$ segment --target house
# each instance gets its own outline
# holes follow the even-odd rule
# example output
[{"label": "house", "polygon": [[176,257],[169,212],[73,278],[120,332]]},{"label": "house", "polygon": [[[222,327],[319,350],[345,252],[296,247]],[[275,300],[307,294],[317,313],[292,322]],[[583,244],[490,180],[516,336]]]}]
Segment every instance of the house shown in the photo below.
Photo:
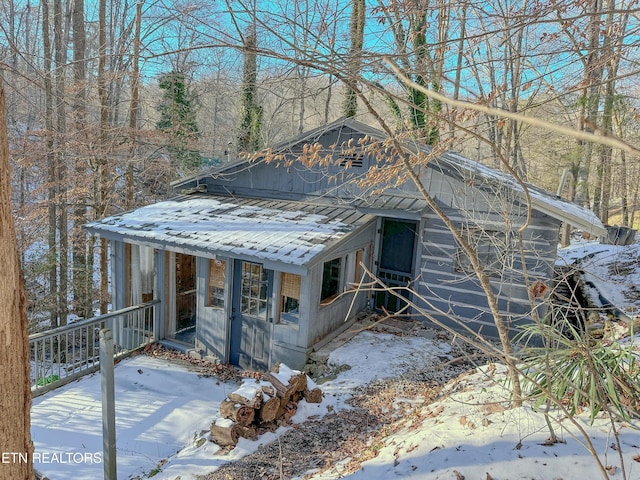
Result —
[{"label": "house", "polygon": [[[110,240],[112,256],[112,299],[114,310],[152,299],[161,300],[161,316],[153,336],[249,369],[265,369],[277,361],[301,368],[311,351],[345,328],[359,312],[371,307],[393,312],[420,313],[421,318],[452,323],[452,316],[487,334],[495,333],[485,296],[469,267],[469,262],[440,217],[429,206],[411,181],[404,180],[382,132],[351,119],[342,119],[272,147],[273,159],[238,160],[215,168],[207,173],[175,183],[177,197],[88,224],[87,230]],[[527,286],[537,279],[548,283],[552,278],[560,227],[563,221],[596,235],[607,233],[594,213],[529,185],[530,210],[527,206],[524,187],[508,176],[448,151],[415,168],[419,178],[436,202],[475,247],[488,271],[501,308],[513,327],[528,320],[532,308]],[[354,288],[369,281],[368,270],[393,290]],[[427,145],[410,145],[414,152],[424,157],[431,152]],[[382,188],[362,181],[367,175],[382,178]],[[117,334],[126,339],[126,326]]]}]

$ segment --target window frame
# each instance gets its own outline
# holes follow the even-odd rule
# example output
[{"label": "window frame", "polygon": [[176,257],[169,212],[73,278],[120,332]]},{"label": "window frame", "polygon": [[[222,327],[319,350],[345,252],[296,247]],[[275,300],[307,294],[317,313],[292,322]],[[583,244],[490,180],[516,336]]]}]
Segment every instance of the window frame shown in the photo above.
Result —
[{"label": "window frame", "polygon": [[[278,316],[278,323],[294,327],[298,327],[300,320],[300,304],[302,277],[299,275],[285,272],[281,272],[280,277],[279,309]],[[285,310],[289,300],[296,300],[296,312]],[[293,284],[297,281],[297,285]]]},{"label": "window frame", "polygon": [[[344,265],[344,261],[343,257],[336,257],[323,263],[322,278],[320,293],[320,305],[325,305],[331,303],[336,297],[340,295],[343,284]],[[337,273],[331,273],[332,268],[333,270],[332,264],[337,264]],[[331,276],[328,281],[325,280],[325,276],[329,270]]]},{"label": "window frame", "polygon": [[268,310],[269,312],[270,279],[269,270],[261,263],[242,260],[241,265],[240,292],[239,304],[240,314],[265,321],[269,320]]},{"label": "window frame", "polygon": [[[220,259],[209,259],[207,266],[207,278],[206,299],[205,306],[209,308],[224,309],[226,305],[227,279],[227,261]],[[218,286],[212,285],[212,278],[213,273],[212,268],[217,263],[222,264],[216,269],[217,273],[222,272],[222,287],[219,283],[217,279]],[[218,290],[214,297],[212,289]]]}]

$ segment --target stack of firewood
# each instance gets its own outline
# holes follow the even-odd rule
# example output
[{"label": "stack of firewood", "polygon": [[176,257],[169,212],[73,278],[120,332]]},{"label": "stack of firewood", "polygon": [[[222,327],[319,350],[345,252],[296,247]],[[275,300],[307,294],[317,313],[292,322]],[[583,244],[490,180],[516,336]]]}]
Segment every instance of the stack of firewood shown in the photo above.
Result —
[{"label": "stack of firewood", "polygon": [[310,403],[321,403],[323,396],[322,392],[304,372],[293,370],[283,364],[276,364],[270,371],[263,375],[261,379],[245,379],[240,388],[228,394],[226,399],[220,403],[220,417],[211,424],[211,440],[221,446],[235,446],[240,437],[249,438],[255,438],[264,431],[274,431],[278,426],[290,423],[297,410],[298,402],[303,398]]}]

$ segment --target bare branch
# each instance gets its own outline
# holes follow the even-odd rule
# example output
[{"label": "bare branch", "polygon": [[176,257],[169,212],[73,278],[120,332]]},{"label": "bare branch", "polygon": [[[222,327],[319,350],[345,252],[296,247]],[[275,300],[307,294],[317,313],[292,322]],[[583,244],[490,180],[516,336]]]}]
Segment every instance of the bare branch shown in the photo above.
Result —
[{"label": "bare branch", "polygon": [[494,108],[479,104],[460,100],[451,99],[434,91],[428,89],[414,82],[406,76],[398,66],[388,57],[384,57],[383,60],[389,67],[397,77],[401,79],[407,86],[419,90],[429,97],[433,99],[449,105],[455,107],[468,109],[518,121],[533,126],[539,127],[554,132],[570,136],[574,138],[612,147],[634,154],[640,154],[640,148],[627,143],[610,133],[596,128],[593,133],[566,127],[542,120],[538,118],[529,117],[501,109]]}]

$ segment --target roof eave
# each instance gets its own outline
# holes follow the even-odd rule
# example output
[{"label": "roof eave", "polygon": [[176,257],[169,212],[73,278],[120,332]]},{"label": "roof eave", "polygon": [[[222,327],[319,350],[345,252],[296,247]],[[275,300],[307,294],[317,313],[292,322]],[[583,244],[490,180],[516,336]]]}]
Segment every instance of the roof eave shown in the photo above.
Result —
[{"label": "roof eave", "polygon": [[[600,237],[608,235],[605,227],[599,219],[592,212],[588,211],[592,215],[584,216],[574,215],[561,209],[554,204],[535,199],[532,199],[532,207],[541,212],[551,217],[568,224],[576,228],[579,228],[591,235]],[[584,213],[587,213],[586,208]]]}]

